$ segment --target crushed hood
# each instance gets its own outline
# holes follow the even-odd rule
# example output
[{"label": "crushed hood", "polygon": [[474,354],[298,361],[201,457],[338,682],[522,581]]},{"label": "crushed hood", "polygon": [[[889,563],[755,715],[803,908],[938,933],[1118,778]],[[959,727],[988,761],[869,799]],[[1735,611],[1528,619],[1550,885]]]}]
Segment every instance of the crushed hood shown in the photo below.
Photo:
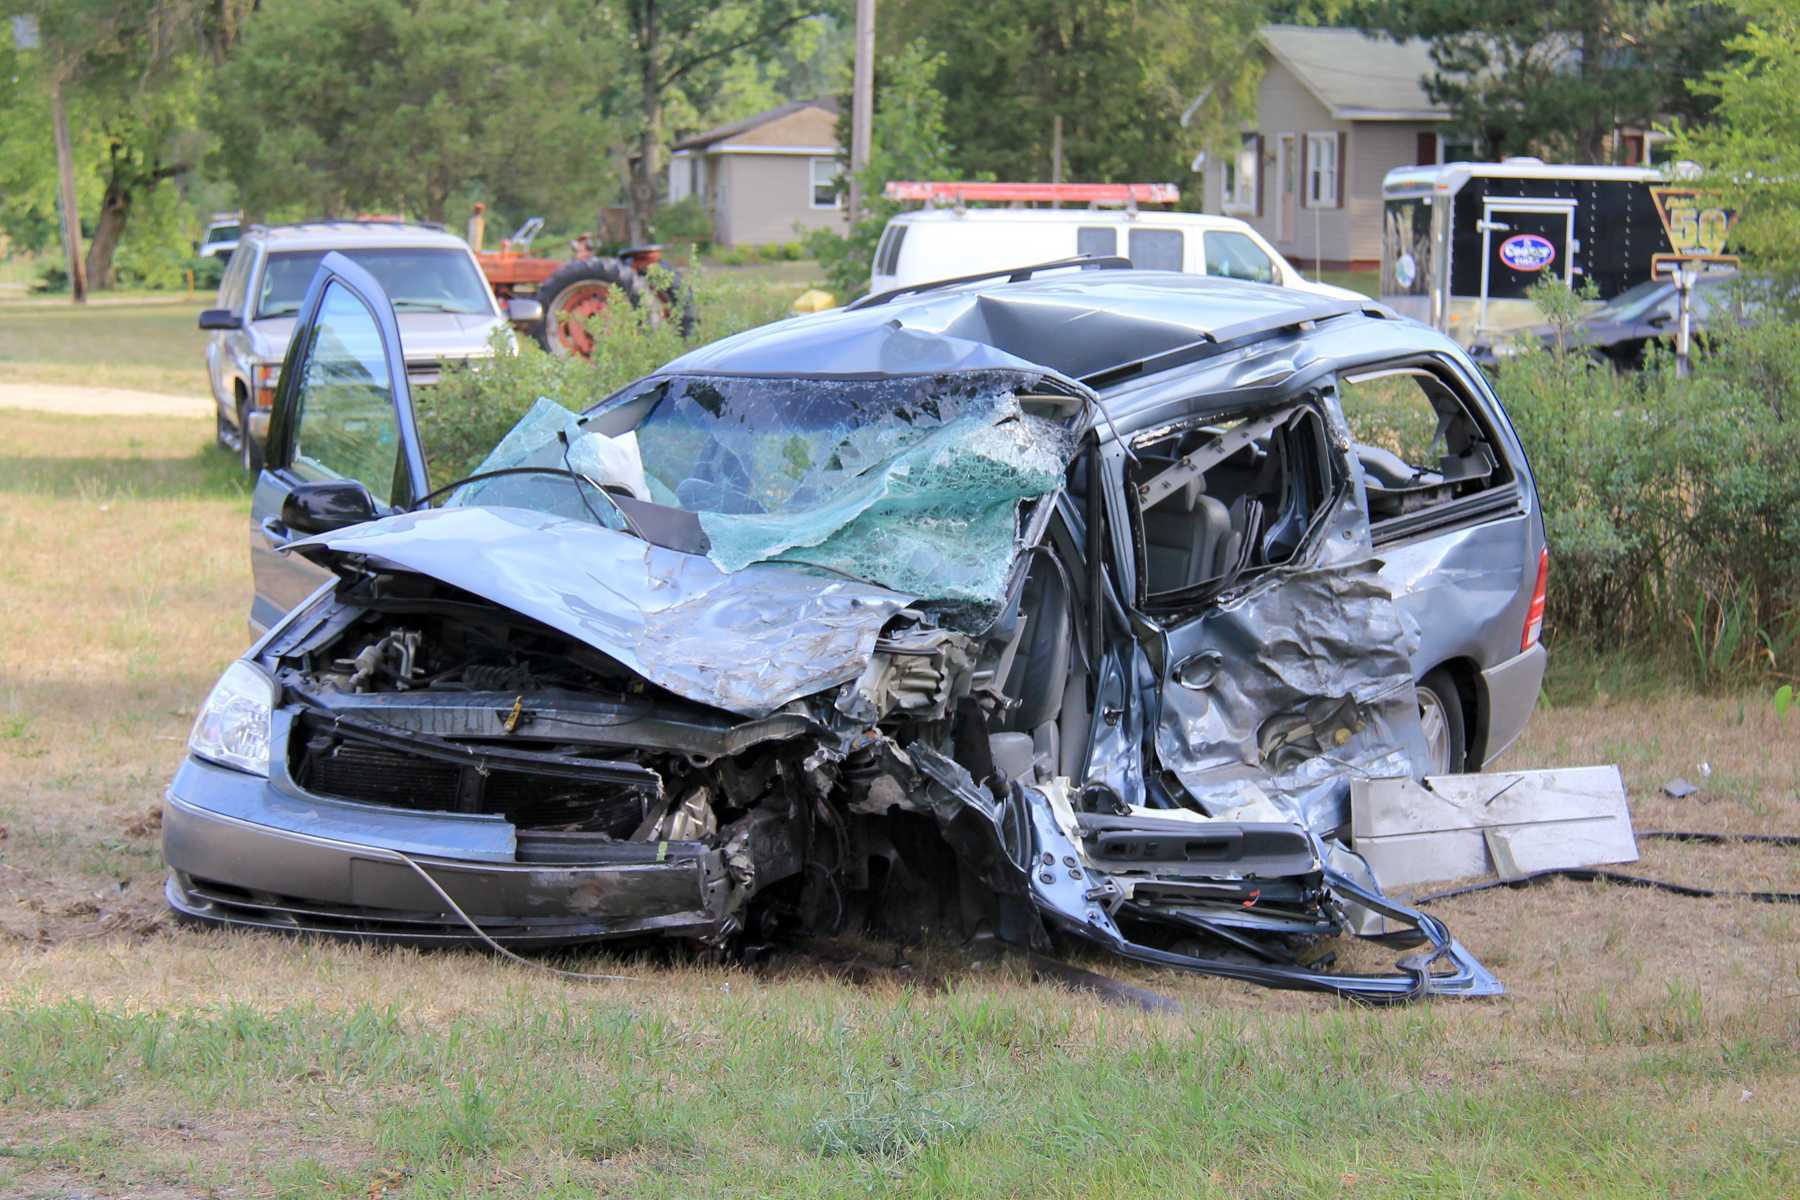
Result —
[{"label": "crushed hood", "polygon": [[288,549],[337,567],[353,556],[366,558],[371,566],[417,573],[468,592],[556,629],[612,658],[645,679],[680,696],[752,718],[766,716],[784,704],[856,679],[868,664],[881,629],[911,598],[871,585],[767,563],[727,574],[702,556],[680,553],[589,523],[515,508],[470,507],[404,514],[290,543]]}]

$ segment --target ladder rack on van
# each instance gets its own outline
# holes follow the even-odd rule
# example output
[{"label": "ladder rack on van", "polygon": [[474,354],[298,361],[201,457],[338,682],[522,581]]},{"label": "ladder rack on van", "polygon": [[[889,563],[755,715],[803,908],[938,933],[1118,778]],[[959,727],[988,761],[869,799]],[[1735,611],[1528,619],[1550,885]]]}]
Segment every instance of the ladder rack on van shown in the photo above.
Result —
[{"label": "ladder rack on van", "polygon": [[1180,198],[1179,188],[1174,183],[1047,183],[924,181],[888,181],[884,192],[888,199],[953,205],[960,209],[968,202],[1027,203],[1084,203],[1090,206],[1123,206],[1134,211],[1138,204],[1175,204]]}]

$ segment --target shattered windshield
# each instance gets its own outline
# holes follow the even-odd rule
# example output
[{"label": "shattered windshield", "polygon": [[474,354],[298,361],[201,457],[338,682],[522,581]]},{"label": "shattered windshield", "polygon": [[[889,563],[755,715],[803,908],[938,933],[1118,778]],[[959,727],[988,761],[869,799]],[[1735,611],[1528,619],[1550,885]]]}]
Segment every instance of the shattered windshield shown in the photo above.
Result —
[{"label": "shattered windshield", "polygon": [[[622,498],[697,516],[710,560],[728,572],[771,561],[808,564],[925,599],[997,604],[1016,553],[1021,502],[1047,495],[1059,486],[1074,448],[1067,421],[1026,411],[1019,402],[1040,380],[1024,372],[988,371],[849,379],[674,376],[650,379],[604,409],[642,412],[634,427],[611,438],[544,399],[482,464],[480,471],[536,466],[567,467]],[[461,488],[450,503],[524,506],[619,527],[602,504],[589,509],[574,478],[507,476]],[[641,524],[654,541],[655,521]]]}]

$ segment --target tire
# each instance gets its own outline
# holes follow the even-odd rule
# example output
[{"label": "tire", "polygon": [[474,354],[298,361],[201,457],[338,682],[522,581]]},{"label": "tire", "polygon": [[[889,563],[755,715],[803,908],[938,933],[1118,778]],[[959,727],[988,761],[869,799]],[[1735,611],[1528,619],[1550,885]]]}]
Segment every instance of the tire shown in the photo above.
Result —
[{"label": "tire", "polygon": [[1467,763],[1467,725],[1461,694],[1450,672],[1442,666],[1429,673],[1416,686],[1419,704],[1421,725],[1431,757],[1425,775],[1457,773],[1465,771]]},{"label": "tire", "polygon": [[658,308],[663,320],[675,322],[680,336],[685,340],[691,338],[697,326],[697,312],[692,289],[673,268],[664,268],[671,278],[667,286],[657,291]]},{"label": "tire", "polygon": [[543,318],[536,329],[537,341],[548,353],[563,357],[591,357],[593,338],[583,322],[605,310],[610,289],[617,286],[635,307],[641,302],[644,289],[643,281],[630,266],[616,258],[601,256],[573,260],[559,268],[538,287],[537,296],[543,309]]},{"label": "tire", "polygon": [[240,461],[247,477],[254,481],[263,468],[263,451],[252,436],[248,426],[249,403],[247,398],[240,400],[237,411],[238,419],[238,433],[240,448]]}]

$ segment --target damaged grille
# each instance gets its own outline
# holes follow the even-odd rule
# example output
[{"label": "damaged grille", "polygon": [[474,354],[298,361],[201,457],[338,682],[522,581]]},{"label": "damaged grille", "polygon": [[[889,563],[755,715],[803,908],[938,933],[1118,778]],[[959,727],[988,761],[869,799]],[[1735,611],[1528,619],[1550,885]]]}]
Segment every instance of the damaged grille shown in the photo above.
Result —
[{"label": "damaged grille", "polygon": [[327,721],[306,717],[294,741],[290,766],[295,781],[305,790],[320,795],[407,810],[496,814],[522,829],[550,829],[597,833],[619,838],[628,837],[646,815],[646,790],[609,779],[581,779],[562,773],[495,766],[491,761],[462,764],[345,734]]}]

